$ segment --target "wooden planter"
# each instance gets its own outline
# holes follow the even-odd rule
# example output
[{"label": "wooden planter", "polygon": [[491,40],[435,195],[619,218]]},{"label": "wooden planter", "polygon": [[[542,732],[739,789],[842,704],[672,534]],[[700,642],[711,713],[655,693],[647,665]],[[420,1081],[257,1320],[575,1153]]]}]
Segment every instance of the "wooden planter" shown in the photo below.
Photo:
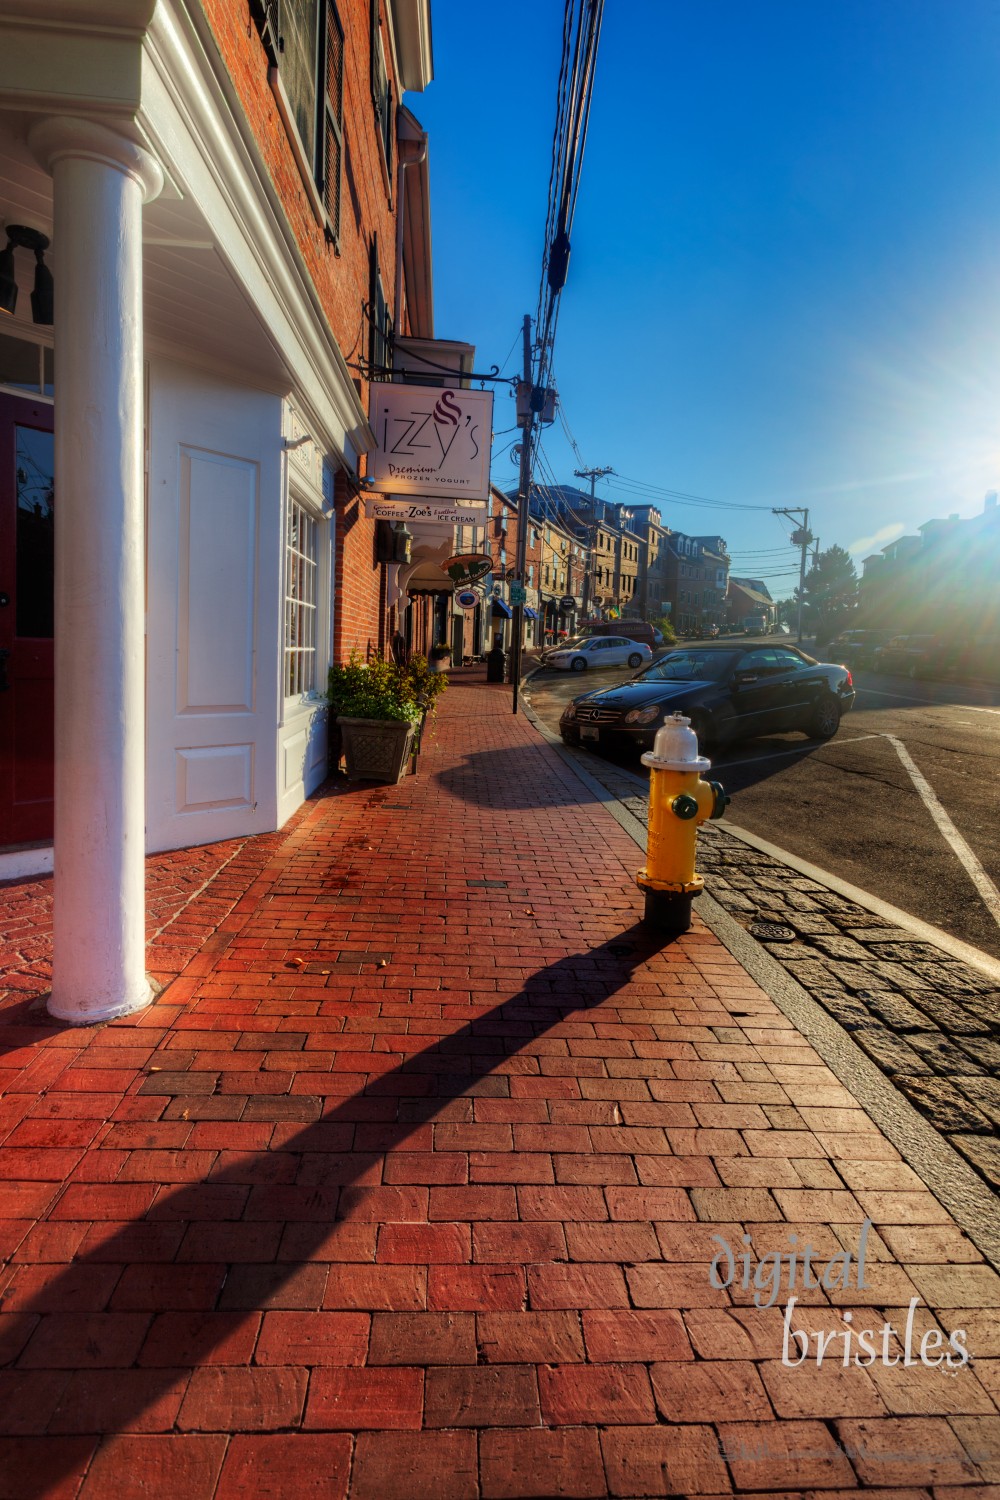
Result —
[{"label": "wooden planter", "polygon": [[369,779],[392,784],[399,782],[404,776],[412,745],[416,725],[409,721],[363,719],[337,716],[337,725],[340,731],[348,779],[353,780]]}]

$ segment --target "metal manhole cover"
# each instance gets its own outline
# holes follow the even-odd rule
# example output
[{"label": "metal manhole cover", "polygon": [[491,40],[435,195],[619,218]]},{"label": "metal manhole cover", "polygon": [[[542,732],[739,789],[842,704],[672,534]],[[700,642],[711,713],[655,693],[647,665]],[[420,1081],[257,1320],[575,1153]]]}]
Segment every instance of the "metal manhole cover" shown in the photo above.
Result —
[{"label": "metal manhole cover", "polygon": [[762,922],[753,922],[749,928],[750,934],[760,940],[772,942],[791,942],[795,940],[796,934],[793,928],[778,923]]}]

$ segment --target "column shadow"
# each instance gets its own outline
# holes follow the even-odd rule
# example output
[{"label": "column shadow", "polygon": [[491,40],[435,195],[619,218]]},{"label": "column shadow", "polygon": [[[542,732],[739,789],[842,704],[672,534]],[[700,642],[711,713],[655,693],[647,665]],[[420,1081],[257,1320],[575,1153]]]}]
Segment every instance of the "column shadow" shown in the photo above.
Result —
[{"label": "column shadow", "polygon": [[[120,1371],[106,1426],[96,1422],[79,1439],[95,1440],[134,1428],[142,1416],[233,1337],[234,1322],[260,1311],[322,1248],[334,1223],[348,1222],[361,1206],[375,1167],[460,1098],[509,1094],[509,1075],[494,1070],[572,1015],[596,1007],[625,988],[645,963],[663,948],[663,940],[636,923],[598,947],[564,957],[531,975],[516,995],[410,1056],[279,1143],[256,1154],[257,1171],[245,1163],[157,1195],[147,1211],[61,1271],[33,1298],[14,1306],[23,1334],[7,1349],[7,1370],[60,1370],[57,1351],[61,1319],[88,1319],[90,1369]],[[232,1286],[246,1277],[244,1261],[216,1259],[220,1289],[212,1307],[202,1309],[190,1363],[159,1368],[157,1349],[169,1346],[169,1312],[151,1305],[120,1362],[101,1345],[113,1346],[114,1287],[109,1268],[150,1263],[150,1285],[156,1287],[156,1258],[147,1245],[171,1225],[210,1221],[213,1207],[228,1223],[280,1222],[280,1245],[294,1224],[295,1258],[258,1265],[255,1303],[233,1301]],[[80,1464],[80,1453],[59,1425],[60,1443],[49,1432],[43,1462],[24,1500],[45,1495]],[[92,1313],[52,1310],[74,1307],[75,1290],[97,1266],[109,1280],[103,1310]],[[180,1265],[183,1236],[159,1264]],[[272,1170],[278,1157],[295,1159],[293,1175]],[[164,1094],[164,1106],[181,1091],[176,1080]],[[157,1093],[156,1079],[149,1075],[142,1094]],[[249,1354],[231,1363],[249,1363]]]}]

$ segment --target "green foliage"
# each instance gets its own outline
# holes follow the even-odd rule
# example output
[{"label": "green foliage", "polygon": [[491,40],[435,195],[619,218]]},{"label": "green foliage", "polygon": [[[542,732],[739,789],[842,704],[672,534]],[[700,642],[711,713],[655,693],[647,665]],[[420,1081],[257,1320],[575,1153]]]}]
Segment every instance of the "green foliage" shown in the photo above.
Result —
[{"label": "green foliage", "polygon": [[446,641],[439,641],[434,644],[429,653],[430,659],[440,661],[448,658],[452,655],[451,647]]},{"label": "green foliage", "polygon": [[803,595],[805,628],[820,642],[827,641],[848,623],[857,604],[858,582],[855,566],[847,551],[835,545],[820,554],[806,575]]},{"label": "green foliage", "polygon": [[670,646],[676,644],[677,638],[676,633],[671,618],[667,615],[652,622],[655,628],[659,629],[662,633],[665,646]]},{"label": "green foliage", "polygon": [[328,677],[328,701],[333,715],[343,717],[418,722],[426,711],[432,708],[435,699],[447,686],[447,677],[442,674],[432,674],[424,657],[415,654],[405,666],[377,655],[366,662],[353,650],[349,662],[331,665]]},{"label": "green foliage", "polygon": [[401,670],[405,673],[416,703],[421,713],[428,711],[433,714],[437,697],[446,690],[449,684],[447,674],[430,671],[427,659],[419,654],[415,654]]}]

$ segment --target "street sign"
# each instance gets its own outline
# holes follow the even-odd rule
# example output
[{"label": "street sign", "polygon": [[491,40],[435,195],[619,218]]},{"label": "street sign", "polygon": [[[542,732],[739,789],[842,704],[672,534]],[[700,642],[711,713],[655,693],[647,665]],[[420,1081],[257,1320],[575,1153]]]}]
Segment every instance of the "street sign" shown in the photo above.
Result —
[{"label": "street sign", "polygon": [[514,605],[524,605],[526,597],[526,591],[524,585],[513,581],[510,585],[510,602]]},{"label": "street sign", "polygon": [[440,566],[452,579],[455,587],[462,587],[476,582],[491,572],[493,567],[493,559],[487,554],[459,554],[449,558]]},{"label": "street sign", "polygon": [[486,521],[485,507],[475,502],[463,502],[458,508],[445,502],[413,502],[391,498],[366,496],[364,500],[364,510],[367,517],[379,520],[401,521],[444,525],[483,526]]},{"label": "street sign", "polygon": [[560,607],[563,613],[571,613],[576,607],[576,600],[574,596],[566,594],[562,597],[560,603]]}]

